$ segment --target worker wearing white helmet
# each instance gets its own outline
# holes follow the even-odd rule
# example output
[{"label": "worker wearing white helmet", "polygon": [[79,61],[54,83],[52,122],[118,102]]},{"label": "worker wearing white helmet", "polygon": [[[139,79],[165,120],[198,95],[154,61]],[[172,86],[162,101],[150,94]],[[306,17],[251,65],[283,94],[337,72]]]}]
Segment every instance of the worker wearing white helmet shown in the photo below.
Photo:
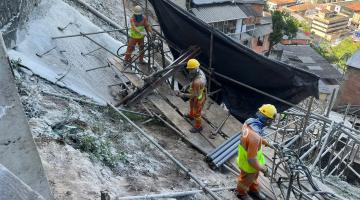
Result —
[{"label": "worker wearing white helmet", "polygon": [[141,7],[137,5],[138,6],[135,6],[133,11],[134,15],[131,17],[130,22],[131,26],[129,32],[129,37],[127,50],[125,56],[125,62],[127,63],[131,62],[131,57],[132,53],[135,49],[135,46],[138,45],[140,54],[139,58],[139,62],[144,65],[144,38],[147,33],[145,32],[152,33],[152,30],[150,25],[149,25],[147,17],[143,15],[143,11]]}]

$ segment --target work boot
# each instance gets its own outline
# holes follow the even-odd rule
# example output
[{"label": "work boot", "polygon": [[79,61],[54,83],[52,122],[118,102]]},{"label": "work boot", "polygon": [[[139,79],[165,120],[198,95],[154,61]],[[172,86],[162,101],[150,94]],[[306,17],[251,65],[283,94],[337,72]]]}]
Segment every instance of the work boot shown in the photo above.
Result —
[{"label": "work boot", "polygon": [[265,194],[264,196],[261,192],[258,191],[254,192],[253,192],[249,191],[248,193],[253,199],[258,200],[266,200]]},{"label": "work boot", "polygon": [[237,195],[238,199],[243,200],[254,200],[247,194],[241,194],[237,192],[236,193],[236,197]]},{"label": "work boot", "polygon": [[204,129],[202,127],[198,128],[193,127],[193,129],[192,127],[189,131],[192,133],[199,133]]},{"label": "work boot", "polygon": [[184,118],[191,120],[194,120],[194,116],[193,118],[190,114],[186,114],[185,113]]}]

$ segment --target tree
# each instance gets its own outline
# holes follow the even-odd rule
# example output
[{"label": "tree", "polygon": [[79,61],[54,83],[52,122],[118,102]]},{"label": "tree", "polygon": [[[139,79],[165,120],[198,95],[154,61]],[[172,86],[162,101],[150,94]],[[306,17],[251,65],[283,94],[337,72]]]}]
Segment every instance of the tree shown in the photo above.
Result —
[{"label": "tree", "polygon": [[291,16],[287,13],[283,11],[273,11],[272,14],[273,31],[270,35],[270,49],[271,51],[272,47],[281,41],[285,35],[290,39],[295,38],[298,30],[298,28],[296,24],[296,20]]}]

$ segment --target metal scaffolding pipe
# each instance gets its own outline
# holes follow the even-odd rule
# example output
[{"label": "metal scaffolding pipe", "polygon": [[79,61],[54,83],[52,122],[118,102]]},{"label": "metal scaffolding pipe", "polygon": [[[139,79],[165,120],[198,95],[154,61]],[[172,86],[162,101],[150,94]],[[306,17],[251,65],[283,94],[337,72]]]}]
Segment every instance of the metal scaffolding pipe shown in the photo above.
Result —
[{"label": "metal scaffolding pipe", "polygon": [[60,39],[73,37],[77,37],[85,35],[92,35],[106,33],[115,32],[124,30],[126,29],[115,29],[113,30],[108,30],[102,31],[92,32],[76,34],[62,36],[52,37],[52,39]]},{"label": "metal scaffolding pipe", "polygon": [[[189,191],[173,192],[158,194],[152,194],[140,196],[119,197],[115,198],[118,200],[137,200],[150,199],[167,198],[171,198],[182,197],[192,195],[203,192],[202,190],[191,190]],[[212,188],[208,190],[210,190],[214,192],[225,190],[233,190],[237,187],[226,187],[222,188]]]},{"label": "metal scaffolding pipe", "polygon": [[155,146],[163,153],[180,168],[200,186],[204,191],[205,192],[215,199],[217,200],[221,200],[217,195],[206,186],[203,182],[193,175],[193,173],[181,163],[166,150],[160,145],[149,135],[143,130],[138,126],[124,114],[120,111],[113,105],[110,103],[107,104],[117,112],[127,121],[145,137]]},{"label": "metal scaffolding pipe", "polygon": [[[86,8],[87,9],[92,13],[103,20],[108,23],[112,26],[118,29],[124,29],[112,20],[106,16],[99,12],[94,8],[83,1],[81,0],[74,0],[76,1]],[[126,32],[122,30],[123,31],[119,31],[125,35],[127,35],[127,33]]]}]

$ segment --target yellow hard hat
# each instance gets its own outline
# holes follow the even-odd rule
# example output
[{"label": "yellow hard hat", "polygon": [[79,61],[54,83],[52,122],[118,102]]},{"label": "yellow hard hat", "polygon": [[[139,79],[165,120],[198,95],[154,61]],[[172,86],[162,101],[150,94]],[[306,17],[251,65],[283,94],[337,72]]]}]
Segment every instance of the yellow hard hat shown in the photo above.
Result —
[{"label": "yellow hard hat", "polygon": [[275,106],[271,104],[266,104],[262,105],[259,109],[259,112],[266,116],[267,117],[271,119],[274,119],[277,113],[277,110]]},{"label": "yellow hard hat", "polygon": [[138,5],[134,7],[134,14],[137,15],[141,15],[142,13],[142,8]]},{"label": "yellow hard hat", "polygon": [[186,69],[191,70],[191,69],[195,69],[199,68],[200,64],[198,60],[196,59],[192,59],[188,60]]}]

